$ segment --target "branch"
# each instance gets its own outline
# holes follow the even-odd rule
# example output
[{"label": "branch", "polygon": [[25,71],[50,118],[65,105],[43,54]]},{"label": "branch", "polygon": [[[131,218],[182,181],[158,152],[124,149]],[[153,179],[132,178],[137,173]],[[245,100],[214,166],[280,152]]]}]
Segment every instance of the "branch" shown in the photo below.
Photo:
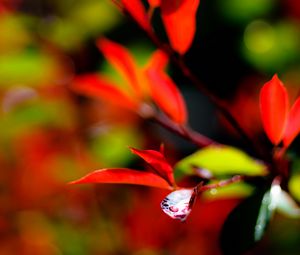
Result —
[{"label": "branch", "polygon": [[196,75],[194,75],[185,63],[182,57],[178,57],[178,54],[167,44],[162,43],[160,39],[156,36],[153,30],[147,30],[138,24],[129,12],[128,13],[124,7],[122,9],[123,13],[135,22],[148,36],[156,46],[167,54],[172,62],[181,70],[183,75],[193,83],[203,94],[207,96],[228,121],[236,131],[237,131],[247,144],[251,146],[255,152],[263,158],[266,158],[266,155],[261,150],[253,141],[244,130],[232,114],[227,108],[225,102],[221,100],[208,90],[200,81]]},{"label": "branch", "polygon": [[161,115],[156,114],[152,116],[149,119],[159,124],[168,130],[191,142],[201,148],[204,147],[215,144],[219,144],[218,143],[203,135],[195,131],[188,127],[180,126],[178,125]]},{"label": "branch", "polygon": [[222,187],[235,183],[239,182],[243,180],[245,180],[246,177],[245,176],[237,175],[229,179],[223,180],[217,183],[209,184],[202,186],[199,187],[198,191],[201,192],[213,189]]}]

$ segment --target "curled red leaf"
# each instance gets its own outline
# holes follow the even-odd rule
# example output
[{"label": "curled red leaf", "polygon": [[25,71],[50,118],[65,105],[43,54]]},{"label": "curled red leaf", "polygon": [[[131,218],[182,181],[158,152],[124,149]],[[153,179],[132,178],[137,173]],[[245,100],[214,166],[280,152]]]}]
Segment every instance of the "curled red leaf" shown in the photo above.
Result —
[{"label": "curled red leaf", "polygon": [[117,87],[112,83],[106,79],[95,74],[87,74],[85,75],[77,76],[74,80],[71,89],[79,93],[84,95],[102,99],[118,105],[127,109],[134,110],[138,109],[138,102],[129,96]]},{"label": "curled red leaf", "polygon": [[94,171],[79,179],[71,182],[69,184],[101,183],[120,184],[130,184],[141,185],[159,188],[165,189],[172,190],[172,187],[164,179],[157,175],[153,173],[149,172],[145,172],[124,168],[114,168],[110,169],[102,169]]},{"label": "curled red leaf", "polygon": [[196,30],[196,15],[200,0],[161,0],[161,13],[163,22],[169,39],[172,47],[174,50],[183,55],[188,50],[192,43]]},{"label": "curled red leaf", "polygon": [[261,116],[264,129],[267,135],[270,140],[274,145],[278,145],[282,139],[286,125],[287,120],[289,103],[288,102],[288,95],[286,90],[282,83],[279,79],[277,75],[274,75],[272,79],[266,83],[265,83],[260,92],[260,104]]},{"label": "curled red leaf", "polygon": [[288,147],[295,138],[300,132],[300,98],[298,98],[292,107],[289,114],[287,123],[283,139],[283,143],[285,147]]},{"label": "curled red leaf", "polygon": [[173,169],[167,161],[163,154],[161,152],[153,150],[139,150],[134,148],[130,148],[132,152],[140,157],[152,167],[154,171],[162,177],[172,185],[175,186],[175,181],[173,173]]}]

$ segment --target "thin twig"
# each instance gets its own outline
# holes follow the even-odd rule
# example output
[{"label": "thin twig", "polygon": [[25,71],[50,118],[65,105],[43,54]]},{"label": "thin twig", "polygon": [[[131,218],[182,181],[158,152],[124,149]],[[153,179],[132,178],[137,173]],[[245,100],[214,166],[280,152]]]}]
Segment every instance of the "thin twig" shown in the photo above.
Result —
[{"label": "thin twig", "polygon": [[236,175],[232,177],[232,178],[220,181],[221,182],[210,184],[204,185],[199,188],[199,192],[201,192],[209,190],[226,186],[230,184],[236,183],[241,181],[245,179],[247,177],[240,175]]},{"label": "thin twig", "polygon": [[218,143],[205,136],[200,134],[193,130],[187,127],[182,128],[184,127],[177,125],[179,124],[175,124],[168,119],[161,115],[155,114],[157,115],[153,115],[150,119],[155,122],[159,124],[170,131],[180,136],[193,143],[199,147],[205,147],[213,144],[217,145]]}]

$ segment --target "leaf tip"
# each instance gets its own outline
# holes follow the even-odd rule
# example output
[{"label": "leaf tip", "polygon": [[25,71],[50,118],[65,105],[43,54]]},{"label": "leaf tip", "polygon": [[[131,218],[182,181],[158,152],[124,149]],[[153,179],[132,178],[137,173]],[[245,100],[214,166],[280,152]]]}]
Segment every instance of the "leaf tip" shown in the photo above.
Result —
[{"label": "leaf tip", "polygon": [[270,140],[274,145],[278,145],[282,139],[285,129],[287,121],[289,104],[288,99],[288,95],[286,89],[283,84],[281,80],[279,79],[277,74],[274,74],[271,80],[265,83],[261,89],[260,94],[260,105],[261,117],[264,129],[266,134]]}]

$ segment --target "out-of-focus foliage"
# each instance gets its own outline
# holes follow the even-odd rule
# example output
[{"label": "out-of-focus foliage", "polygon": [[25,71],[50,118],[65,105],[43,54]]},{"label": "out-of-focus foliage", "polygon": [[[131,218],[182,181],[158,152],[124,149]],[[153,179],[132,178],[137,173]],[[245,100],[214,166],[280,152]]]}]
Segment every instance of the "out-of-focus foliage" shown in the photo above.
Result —
[{"label": "out-of-focus foliage", "polygon": [[295,198],[299,201],[300,201],[300,190],[299,186],[300,176],[300,162],[298,158],[297,160],[295,160],[292,167],[291,178],[289,182],[289,189]]},{"label": "out-of-focus foliage", "polygon": [[244,23],[248,21],[256,18],[265,15],[273,9],[275,4],[277,0],[244,0],[243,2],[236,0],[227,0],[229,1],[222,0],[218,0],[219,7],[218,5],[218,7],[221,13],[222,12],[229,19],[235,22]]},{"label": "out-of-focus foliage", "polygon": [[97,36],[102,33],[108,31],[120,22],[121,15],[117,8],[109,1],[97,1],[93,0],[81,1],[75,1],[70,0],[66,1],[55,1],[52,5],[56,10],[55,15],[43,18],[38,24],[37,28],[40,35],[66,50],[71,50],[79,47],[89,38]]},{"label": "out-of-focus foliage", "polygon": [[[204,193],[204,200],[196,204],[186,224],[171,221],[160,211],[159,204],[167,192],[135,187],[130,188],[113,186],[75,187],[66,185],[69,181],[79,178],[92,170],[107,167],[129,167],[146,168],[130,152],[126,146],[158,148],[162,140],[165,144],[169,162],[176,162],[195,149],[173,138],[154,125],[144,121],[137,115],[113,105],[79,96],[69,89],[74,77],[82,73],[100,72],[105,73],[122,86],[122,80],[108,64],[96,47],[96,40],[104,35],[122,43],[132,52],[139,66],[144,66],[154,47],[141,31],[121,14],[111,0],[54,0],[48,1],[22,0],[0,1],[0,254],[11,255],[19,254],[74,255],[154,254],[215,255],[220,253],[217,242],[221,227],[230,211],[244,198],[252,194],[254,187],[243,182]],[[278,72],[284,79],[288,88],[295,92],[300,87],[299,65],[299,4],[297,0],[281,0],[245,1],[231,0],[207,1],[201,0],[197,21],[197,33],[187,59],[191,66],[196,65],[199,76],[210,87],[218,79],[216,90],[227,91],[237,114],[257,103],[250,93],[238,94],[246,83],[251,88],[266,81],[269,72]],[[175,174],[181,175],[193,173],[192,164],[206,168],[217,175],[232,174],[236,171],[255,175],[264,173],[263,165],[229,146],[220,151],[208,148],[185,159],[176,166]],[[197,128],[210,131],[210,135],[234,143],[238,143],[236,136],[222,133],[223,123],[215,121],[213,129],[206,117],[212,118],[211,107],[171,66],[169,74],[182,90],[188,104],[189,118]],[[267,234],[267,242],[262,243],[262,250],[269,248],[274,255],[283,254],[287,246],[291,255],[299,253],[299,224],[280,217]],[[300,201],[300,177],[296,164],[288,185],[292,195]],[[249,129],[258,133],[262,130],[254,120],[256,111],[240,117],[246,121]],[[155,30],[164,36],[161,22],[154,11]],[[228,54],[238,54],[238,62],[224,65],[222,61],[233,59],[224,57]],[[298,139],[290,146],[298,158]],[[225,43],[227,38],[234,38],[230,45]],[[218,62],[222,64],[222,70],[216,70]],[[217,60],[212,57],[211,52],[217,52]],[[224,69],[227,75],[218,75]],[[200,47],[208,47],[207,52]],[[231,71],[236,78],[231,79]],[[247,72],[240,69],[246,66]],[[232,44],[236,50],[232,53]],[[208,64],[213,61],[213,68]],[[206,81],[206,74],[211,80]]]},{"label": "out-of-focus foliage", "polygon": [[300,30],[297,23],[289,22],[284,22],[276,24],[271,24],[266,21],[260,20],[255,20],[246,26],[244,34],[244,47],[243,51],[247,60],[257,68],[264,71],[275,72],[278,70],[284,69],[298,60],[300,56],[300,51],[299,40]]}]

